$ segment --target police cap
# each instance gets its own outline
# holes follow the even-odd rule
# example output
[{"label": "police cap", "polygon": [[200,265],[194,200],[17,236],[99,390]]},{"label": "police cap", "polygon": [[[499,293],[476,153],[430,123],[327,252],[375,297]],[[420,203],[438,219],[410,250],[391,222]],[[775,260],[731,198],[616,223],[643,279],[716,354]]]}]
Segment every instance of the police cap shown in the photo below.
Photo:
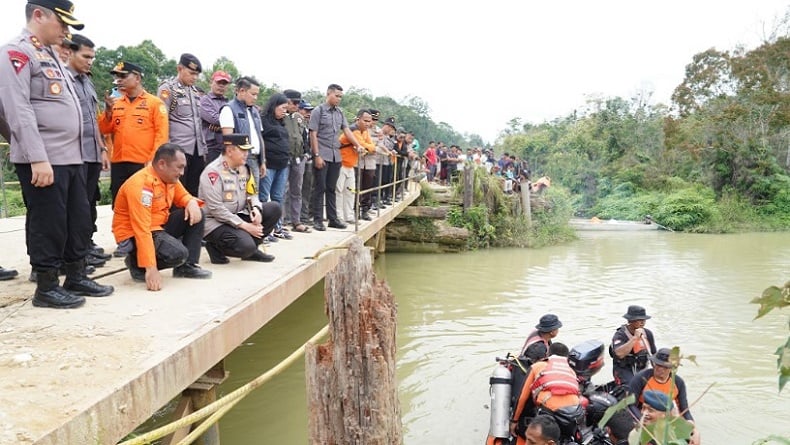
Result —
[{"label": "police cap", "polygon": [[139,74],[142,78],[143,74],[143,69],[138,65],[130,62],[124,61],[119,61],[115,66],[110,72],[110,74],[128,74],[133,72]]},{"label": "police cap", "polygon": [[68,0],[28,0],[28,4],[32,4],[44,7],[56,13],[64,23],[77,30],[81,30],[84,28],[84,24],[75,17],[73,16],[74,6],[72,2]]},{"label": "police cap", "polygon": [[200,62],[197,57],[189,53],[185,53],[180,56],[179,64],[191,70],[195,71],[199,73],[202,72],[202,67]]},{"label": "police cap", "polygon": [[314,109],[314,105],[313,107],[310,103],[303,100],[302,100],[299,105],[299,109],[302,109],[310,111]]},{"label": "police cap", "polygon": [[66,34],[68,35],[62,39],[61,45],[62,47],[72,49],[70,50],[76,51],[79,49],[79,45],[72,40],[72,35],[70,34]]},{"label": "police cap", "polygon": [[395,129],[397,128],[394,117],[389,117],[384,121],[383,125],[388,125]]},{"label": "police cap", "polygon": [[234,145],[243,150],[249,150],[253,148],[253,145],[250,144],[249,137],[248,135],[239,133],[232,133],[223,135],[223,143],[225,146]]}]

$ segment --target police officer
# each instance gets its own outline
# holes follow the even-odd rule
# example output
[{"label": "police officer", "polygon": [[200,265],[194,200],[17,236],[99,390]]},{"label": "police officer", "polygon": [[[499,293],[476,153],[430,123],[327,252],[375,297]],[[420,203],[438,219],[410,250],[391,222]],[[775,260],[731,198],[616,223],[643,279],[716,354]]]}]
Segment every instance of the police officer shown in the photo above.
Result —
[{"label": "police officer", "polygon": [[239,133],[223,134],[223,154],[209,164],[201,174],[199,190],[199,197],[205,202],[206,216],[204,235],[207,250],[212,264],[225,264],[229,262],[227,256],[238,257],[248,261],[272,262],[275,257],[259,250],[257,246],[262,243],[263,238],[271,233],[281,215],[281,209],[278,203],[274,202],[261,203],[256,190],[254,178],[246,162],[249,151],[253,148],[248,135]]},{"label": "police officer", "polygon": [[291,223],[294,231],[306,233],[310,231],[307,225],[300,223],[300,216],[302,205],[302,193],[306,161],[309,157],[305,144],[305,138],[306,122],[298,111],[303,98],[298,90],[286,89],[283,93],[289,100],[287,106],[287,114],[284,120],[289,136],[289,149],[290,155],[288,184],[286,200],[284,208],[285,215],[284,220]]},{"label": "police officer", "polygon": [[183,148],[187,159],[187,164],[182,181],[185,187],[193,196],[197,196],[200,175],[205,165],[205,159],[207,148],[203,133],[200,112],[200,95],[195,85],[197,79],[202,70],[201,62],[193,54],[183,53],[177,66],[177,75],[161,84],[158,89],[158,95],[165,104],[168,111],[169,123],[169,141]]},{"label": "police officer", "polygon": [[[80,34],[73,34],[72,39],[72,54],[69,60],[67,68],[73,76],[75,89],[82,109],[83,136],[81,145],[87,184],[88,198],[90,206],[92,225],[92,233],[96,233],[97,205],[100,199],[99,179],[102,171],[109,171],[110,165],[104,140],[99,131],[97,119],[98,113],[98,97],[91,76],[91,70],[95,57],[95,44],[88,38]],[[98,246],[91,240],[90,247],[89,264],[96,264],[96,260],[108,260],[111,256],[104,253],[103,249]]]},{"label": "police officer", "polygon": [[[91,222],[81,150],[82,119],[78,97],[64,67],[51,47],[62,42],[70,26],[79,30],[85,26],[73,16],[74,6],[69,0],[29,0],[25,11],[27,24],[22,33],[0,49],[0,110],[2,135],[11,143],[11,160],[15,165],[26,206],[26,233],[27,249],[37,284],[32,304],[39,307],[74,308],[85,304],[84,296],[108,296],[115,290],[110,286],[102,286],[85,276],[85,260],[89,247]],[[65,265],[67,275],[62,288],[59,283],[58,267]]]}]

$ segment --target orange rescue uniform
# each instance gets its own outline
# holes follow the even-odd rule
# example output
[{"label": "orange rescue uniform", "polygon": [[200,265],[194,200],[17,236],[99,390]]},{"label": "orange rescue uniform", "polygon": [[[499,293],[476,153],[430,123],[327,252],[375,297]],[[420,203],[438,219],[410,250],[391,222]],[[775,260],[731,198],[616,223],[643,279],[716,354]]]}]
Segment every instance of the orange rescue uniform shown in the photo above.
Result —
[{"label": "orange rescue uniform", "polygon": [[[357,166],[359,155],[353,145],[344,132],[339,137],[342,167],[352,168]],[[366,150],[368,154],[375,154],[376,145],[373,142],[368,130],[363,132],[358,129],[354,129],[352,132],[359,144],[361,146]]]},{"label": "orange rescue uniform", "polygon": [[169,124],[167,110],[162,100],[144,91],[131,103],[128,96],[124,95],[116,100],[113,106],[111,119],[107,120],[105,113],[101,114],[98,121],[101,133],[112,135],[113,141],[110,159],[111,163],[127,162],[143,164],[151,161],[157,148],[169,140]]},{"label": "orange rescue uniform", "polygon": [[179,180],[174,184],[164,183],[150,165],[132,175],[121,187],[115,200],[112,230],[117,243],[134,237],[137,250],[137,264],[142,268],[156,265],[156,254],[153,241],[152,232],[162,230],[168,220],[170,208],[174,205],[183,209],[194,198],[202,208],[204,202],[189,194]]},{"label": "orange rescue uniform", "polygon": [[[542,406],[553,411],[566,406],[574,406],[580,404],[580,400],[577,387],[576,394],[551,395],[549,390],[544,390],[535,396],[534,399],[536,406]],[[540,373],[546,369],[548,365],[548,361],[541,361],[532,365],[530,372],[525,382],[514,413],[511,419],[519,419],[530,397],[532,397],[532,387],[536,380],[540,377]],[[567,360],[564,356],[559,358]],[[568,366],[568,368],[572,374],[573,372]]]}]

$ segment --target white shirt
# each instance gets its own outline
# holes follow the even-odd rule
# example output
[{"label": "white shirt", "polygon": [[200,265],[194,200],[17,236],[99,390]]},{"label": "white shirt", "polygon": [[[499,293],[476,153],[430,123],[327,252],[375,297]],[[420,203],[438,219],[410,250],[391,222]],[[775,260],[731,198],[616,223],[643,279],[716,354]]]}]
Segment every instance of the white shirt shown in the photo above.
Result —
[{"label": "white shirt", "polygon": [[[250,137],[250,142],[253,147],[250,154],[260,155],[260,147],[261,145],[257,131],[254,131],[254,121],[250,109],[247,107],[247,118],[250,123],[251,132]],[[224,106],[220,112],[219,120],[221,128],[235,128],[235,123],[232,110],[229,106]]]}]

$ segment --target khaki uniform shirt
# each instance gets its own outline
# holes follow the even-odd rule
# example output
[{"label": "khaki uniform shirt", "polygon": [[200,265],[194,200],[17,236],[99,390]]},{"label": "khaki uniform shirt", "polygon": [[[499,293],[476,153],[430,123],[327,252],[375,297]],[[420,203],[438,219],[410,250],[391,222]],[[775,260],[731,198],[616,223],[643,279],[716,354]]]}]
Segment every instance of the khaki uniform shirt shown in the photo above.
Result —
[{"label": "khaki uniform shirt", "polygon": [[27,30],[0,48],[0,130],[11,146],[10,162],[24,164],[46,161],[53,165],[74,165],[83,163],[81,150],[82,132],[82,113],[77,94],[64,67],[53,50],[45,46]]},{"label": "khaki uniform shirt", "polygon": [[189,155],[197,155],[202,156],[206,154],[207,148],[203,133],[200,112],[200,98],[194,86],[186,86],[182,84],[174,77],[160,84],[157,95],[164,103],[169,115],[169,134],[170,142],[179,145]]},{"label": "khaki uniform shirt", "polygon": [[245,164],[236,169],[231,169],[226,163],[223,156],[221,156],[208,164],[201,174],[200,179],[198,195],[205,203],[206,219],[204,230],[204,237],[225,223],[235,228],[244,222],[237,214],[242,213],[247,213],[247,199],[249,196],[252,205],[261,208],[261,203],[256,192],[252,192],[253,188],[248,189],[248,182],[250,178],[249,170]]}]

